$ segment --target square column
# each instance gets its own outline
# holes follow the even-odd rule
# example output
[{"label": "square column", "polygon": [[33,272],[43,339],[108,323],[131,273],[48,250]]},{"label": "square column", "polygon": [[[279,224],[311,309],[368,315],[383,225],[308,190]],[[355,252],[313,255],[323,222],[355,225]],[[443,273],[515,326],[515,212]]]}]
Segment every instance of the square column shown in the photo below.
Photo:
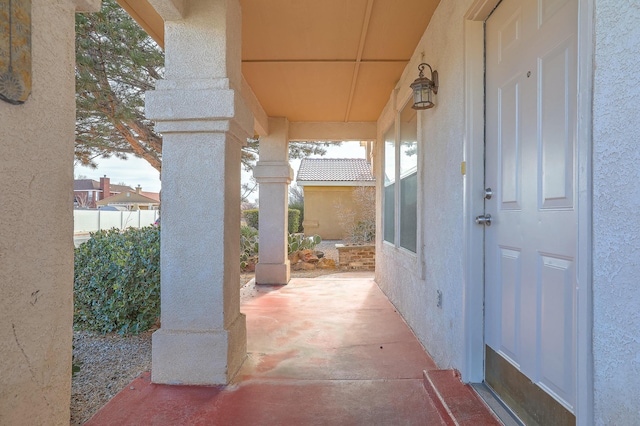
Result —
[{"label": "square column", "polygon": [[254,169],[254,176],[259,184],[259,203],[260,207],[259,222],[259,253],[255,276],[256,284],[271,285],[286,285],[290,279],[290,263],[288,257],[288,186],[293,178],[293,172],[288,161],[288,134],[289,124],[287,118],[269,118],[270,135],[261,138],[259,148],[259,160]]},{"label": "square column", "polygon": [[238,92],[240,78],[240,8],[237,0],[194,0],[189,3],[188,13],[178,21],[166,21],[166,80],[158,81],[156,90],[146,94],[146,115],[156,122],[156,130],[163,134],[161,264],[161,328],[153,334],[152,351],[152,379],[155,383],[208,385],[227,384],[240,367],[246,355],[246,323],[239,309],[240,203],[240,183],[241,149],[253,128],[253,117]]}]

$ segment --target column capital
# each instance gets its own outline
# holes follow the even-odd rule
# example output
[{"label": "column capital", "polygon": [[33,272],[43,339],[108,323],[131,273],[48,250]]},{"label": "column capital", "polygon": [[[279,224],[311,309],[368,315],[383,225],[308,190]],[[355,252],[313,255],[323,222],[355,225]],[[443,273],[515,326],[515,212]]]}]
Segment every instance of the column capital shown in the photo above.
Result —
[{"label": "column capital", "polygon": [[75,8],[75,13],[82,13],[99,12],[102,4],[101,0],[74,0]]},{"label": "column capital", "polygon": [[254,177],[260,184],[265,183],[284,183],[289,184],[293,179],[293,171],[288,162],[272,161],[258,161],[255,166],[253,171]]},{"label": "column capital", "polygon": [[186,9],[185,0],[147,0],[165,21],[170,21],[182,19],[184,18]]},{"label": "column capital", "polygon": [[156,123],[155,130],[161,133],[205,133],[230,132],[243,142],[253,134],[253,117],[239,91],[234,89],[227,78],[212,79],[158,80],[156,90],[146,92],[145,100],[145,110],[147,117]]}]

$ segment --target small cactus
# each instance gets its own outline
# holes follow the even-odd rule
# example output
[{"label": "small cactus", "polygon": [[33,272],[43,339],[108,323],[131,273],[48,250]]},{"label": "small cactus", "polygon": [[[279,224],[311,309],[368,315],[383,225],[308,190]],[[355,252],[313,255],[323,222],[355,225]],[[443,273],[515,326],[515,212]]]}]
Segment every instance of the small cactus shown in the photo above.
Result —
[{"label": "small cactus", "polygon": [[[249,260],[255,259],[256,263],[257,263],[259,249],[259,240],[257,235],[250,235],[252,234],[244,231],[241,240],[240,266],[242,270],[246,270],[249,265]],[[295,233],[297,234],[289,234],[288,239],[288,256],[300,250],[313,249],[321,242],[321,237],[318,235],[314,235],[306,237],[302,234]]]},{"label": "small cactus", "polygon": [[252,258],[257,259],[259,247],[258,235],[253,236],[241,236],[240,243],[241,241],[240,254],[240,264],[241,270],[245,270],[247,268],[249,259]]},{"label": "small cactus", "polygon": [[302,234],[289,234],[288,241],[288,254],[290,255],[300,250],[310,249],[314,249],[321,241],[321,236],[317,235],[306,237]]}]

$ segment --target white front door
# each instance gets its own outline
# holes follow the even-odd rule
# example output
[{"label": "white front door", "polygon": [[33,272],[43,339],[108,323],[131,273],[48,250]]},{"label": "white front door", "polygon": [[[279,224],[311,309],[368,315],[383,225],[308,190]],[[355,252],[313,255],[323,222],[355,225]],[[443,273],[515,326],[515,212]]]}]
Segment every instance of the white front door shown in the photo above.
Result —
[{"label": "white front door", "polygon": [[485,201],[485,213],[492,215],[492,224],[485,230],[485,342],[496,353],[571,412],[575,414],[576,386],[576,290],[577,216],[576,172],[577,0],[503,0],[486,22],[486,186],[492,188],[493,196]]}]

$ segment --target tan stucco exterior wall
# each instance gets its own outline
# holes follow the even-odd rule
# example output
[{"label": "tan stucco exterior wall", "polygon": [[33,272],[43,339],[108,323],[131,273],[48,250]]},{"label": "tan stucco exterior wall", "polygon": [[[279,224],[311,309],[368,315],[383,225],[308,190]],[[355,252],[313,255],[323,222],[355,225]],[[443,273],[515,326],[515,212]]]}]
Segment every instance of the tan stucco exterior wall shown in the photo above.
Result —
[{"label": "tan stucco exterior wall", "polygon": [[72,213],[74,125],[75,117],[74,82],[74,3],[70,0],[32,0],[32,93],[26,104],[14,106],[0,100],[0,245],[0,425],[60,425],[69,423],[71,375],[73,256],[73,217]]},{"label": "tan stucco exterior wall", "polygon": [[[340,211],[351,210],[358,210],[353,200],[353,192],[358,187],[352,186],[304,186],[304,231],[306,235],[318,234],[324,240],[341,240],[344,236],[344,231],[341,226],[340,217]],[[342,208],[336,208],[339,204]]]}]

